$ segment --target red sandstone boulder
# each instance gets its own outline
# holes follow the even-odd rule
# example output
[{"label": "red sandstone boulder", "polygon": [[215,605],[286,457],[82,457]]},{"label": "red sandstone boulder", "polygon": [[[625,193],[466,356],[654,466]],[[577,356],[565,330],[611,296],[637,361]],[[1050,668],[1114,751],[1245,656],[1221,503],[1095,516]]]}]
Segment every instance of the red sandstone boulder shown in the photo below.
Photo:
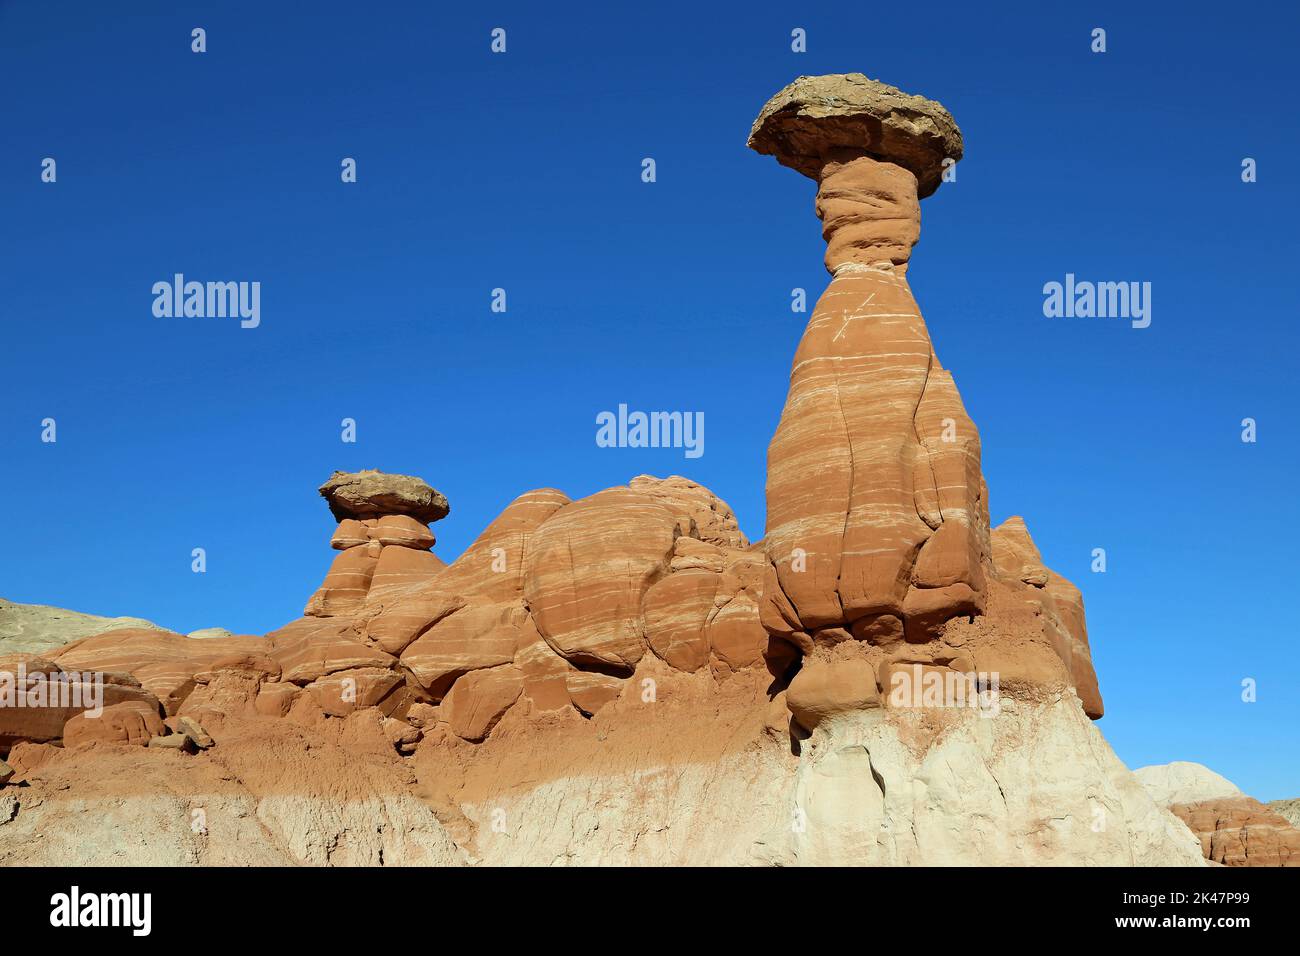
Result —
[{"label": "red sandstone boulder", "polygon": [[519,669],[510,665],[470,672],[456,681],[440,709],[444,711],[453,733],[465,740],[480,741],[487,737],[505,712],[515,703],[523,690],[523,678]]},{"label": "red sandstone boulder", "polygon": [[824,721],[843,714],[880,706],[875,668],[864,660],[846,660],[833,663],[815,662],[806,664],[792,680],[787,691],[786,703],[796,721],[807,730],[812,731]]},{"label": "red sandstone boulder", "polygon": [[510,663],[514,656],[524,612],[522,607],[496,604],[466,607],[440,619],[402,652],[401,662],[421,685],[436,697],[440,697],[458,676],[476,670]]},{"label": "red sandstone boulder", "polygon": [[605,706],[614,700],[622,691],[625,681],[616,677],[595,672],[572,670],[566,676],[566,684],[573,706],[586,716],[591,717],[595,715]]},{"label": "red sandstone boulder", "polygon": [[268,653],[282,668],[282,680],[304,685],[337,671],[363,667],[392,668],[396,663],[396,658],[380,649],[363,643],[348,621],[306,617],[293,622],[267,635]]},{"label": "red sandstone boulder", "polygon": [[703,570],[687,570],[671,574],[652,585],[645,593],[643,607],[646,639],[653,652],[671,666],[681,671],[694,672],[709,661],[709,639],[704,630],[716,610],[714,600],[721,581],[721,574]]},{"label": "red sandstone boulder", "polygon": [[667,574],[679,522],[668,508],[651,496],[625,488],[612,488],[563,507],[541,525],[528,544],[523,593],[541,634],[557,652],[573,663],[605,665],[630,669],[641,658],[646,648],[641,609],[643,595],[655,581]]},{"label": "red sandstone boulder", "polygon": [[69,720],[63,730],[63,740],[65,748],[74,748],[84,743],[95,742],[146,746],[151,738],[167,733],[167,729],[156,708],[140,701],[125,701],[105,707],[99,715],[89,712],[76,715]]},{"label": "red sandstone boulder", "polygon": [[386,713],[392,713],[400,701],[400,694],[393,693],[404,688],[405,682],[402,675],[392,670],[381,668],[354,668],[333,672],[306,685],[306,689],[324,712],[333,716],[344,717],[355,711],[366,707],[377,706]]}]

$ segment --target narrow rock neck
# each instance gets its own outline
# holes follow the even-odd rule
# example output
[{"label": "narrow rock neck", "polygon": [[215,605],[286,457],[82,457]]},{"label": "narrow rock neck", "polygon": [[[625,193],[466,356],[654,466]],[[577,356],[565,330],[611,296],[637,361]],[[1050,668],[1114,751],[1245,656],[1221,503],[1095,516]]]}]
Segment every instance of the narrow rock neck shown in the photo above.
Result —
[{"label": "narrow rock neck", "polygon": [[825,265],[832,276],[847,265],[905,273],[912,247],[920,236],[920,215],[916,176],[904,167],[855,153],[828,156],[821,172],[815,212],[823,222],[823,236],[827,243]]}]

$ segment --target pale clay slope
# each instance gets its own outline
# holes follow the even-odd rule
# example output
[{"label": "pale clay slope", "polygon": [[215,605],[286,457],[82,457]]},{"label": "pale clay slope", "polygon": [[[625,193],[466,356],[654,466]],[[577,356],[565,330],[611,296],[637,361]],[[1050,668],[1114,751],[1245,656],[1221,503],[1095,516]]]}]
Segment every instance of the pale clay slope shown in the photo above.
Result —
[{"label": "pale clay slope", "polygon": [[[4,790],[0,810],[0,865],[272,864],[345,865],[605,865],[1205,865],[1197,840],[1183,824],[1155,803],[1113,753],[1070,694],[1042,703],[1013,702],[996,718],[950,711],[937,742],[919,759],[905,744],[932,715],[863,711],[825,722],[791,754],[789,740],[762,731],[759,712],[746,724],[753,739],[713,760],[639,766],[630,722],[562,776],[543,781],[527,768],[515,775],[489,774],[489,788],[448,801],[430,795],[400,758],[359,758],[325,737],[281,722],[247,725],[256,736],[230,738],[201,759],[134,751],[112,754],[116,775],[88,779],[82,760],[96,760],[95,750],[50,770],[37,787]],[[195,809],[203,810],[206,834],[191,827]],[[79,781],[71,793],[60,784]]]},{"label": "pale clay slope", "polygon": [[[0,656],[12,654],[41,654],[80,639],[113,630],[128,628],[162,630],[167,629],[147,620],[130,616],[108,617],[77,612],[51,606],[14,603],[0,597]],[[192,631],[186,636],[198,639],[231,637],[232,633],[224,628],[214,627]]]},{"label": "pale clay slope", "polygon": [[[504,793],[463,810],[480,825],[475,858],[489,865],[620,864],[729,865],[1140,865],[1205,866],[1199,842],[1179,819],[1153,803],[1071,696],[1046,705],[1024,704],[991,720],[964,712],[944,740],[918,761],[902,742],[908,720],[887,719],[881,711],[854,714],[818,727],[793,763],[777,741],[711,765],[667,767],[632,774],[564,778],[520,794]],[[505,824],[502,834],[490,831],[493,811]]]},{"label": "pale clay slope", "polygon": [[1194,803],[1208,800],[1242,798],[1244,793],[1230,781],[1201,764],[1183,761],[1176,761],[1163,765],[1154,765],[1138,768],[1133,771],[1134,775],[1157,803],[1162,806]]},{"label": "pale clay slope", "polygon": [[0,655],[17,654],[39,654],[82,638],[120,628],[142,628],[162,630],[158,625],[143,619],[131,617],[106,617],[76,612],[52,606],[19,604],[0,598]]}]

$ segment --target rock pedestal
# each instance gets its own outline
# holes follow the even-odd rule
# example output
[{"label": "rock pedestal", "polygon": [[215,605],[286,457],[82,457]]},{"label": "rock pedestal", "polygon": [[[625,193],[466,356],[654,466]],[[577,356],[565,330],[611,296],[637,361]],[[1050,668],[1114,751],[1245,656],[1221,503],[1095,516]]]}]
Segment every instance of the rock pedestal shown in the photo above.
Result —
[{"label": "rock pedestal", "polygon": [[853,74],[800,79],[773,97],[754,125],[749,145],[818,180],[816,208],[827,244],[826,265],[834,279],[817,304],[795,357],[786,407],[769,451],[767,552],[771,567],[764,593],[765,622],[777,635],[839,638],[844,631],[921,641],[930,638],[949,618],[982,612],[989,529],[979,463],[979,439],[947,372],[941,367],[904,274],[920,229],[919,195],[937,188],[943,159],[961,157],[961,134],[943,106]]},{"label": "rock pedestal", "polygon": [[310,597],[303,614],[312,617],[332,617],[352,614],[369,603],[380,603],[428,580],[446,566],[431,551],[436,541],[427,524],[445,517],[450,510],[446,498],[416,477],[365,470],[355,473],[335,472],[319,490],[339,523],[330,545],[339,552],[320,588]]},{"label": "rock pedestal", "polygon": [[[833,280],[818,301],[795,355],[787,401],[768,455],[766,557],[761,616],[769,632],[808,653],[855,639],[875,649],[866,655],[879,666],[902,660],[929,664],[951,620],[970,621],[985,613],[994,565],[978,431],[967,414],[950,373],[941,366],[905,275],[920,230],[920,199],[936,191],[947,167],[962,156],[961,132],[942,105],[855,74],[799,78],[768,101],[752,128],[749,145],[818,182],[816,208],[827,244],[825,262]],[[1086,647],[1080,603],[1077,628],[1066,627],[1054,613],[1054,644],[1065,665],[1065,678],[1082,689],[1090,715],[1101,711]],[[1059,587],[1053,596],[1071,602]]]}]

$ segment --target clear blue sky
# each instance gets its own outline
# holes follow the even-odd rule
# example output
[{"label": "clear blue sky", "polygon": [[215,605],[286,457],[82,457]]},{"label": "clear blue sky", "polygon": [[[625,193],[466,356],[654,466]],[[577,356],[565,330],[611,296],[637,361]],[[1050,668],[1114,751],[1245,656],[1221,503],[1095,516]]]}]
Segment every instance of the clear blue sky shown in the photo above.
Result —
[{"label": "clear blue sky", "polygon": [[[295,617],[329,565],[332,519],[314,490],[333,470],[372,467],[421,475],[451,499],[452,516],[435,526],[441,555],[451,559],[520,491],[554,485],[575,498],[642,474],[687,473],[729,500],[750,537],[762,536],[765,451],[782,407],[791,357],[806,317],[790,313],[790,289],[826,286],[813,183],[744,147],[750,123],[767,97],[798,74],[858,71],[944,102],[962,126],[968,150],[955,182],[927,201],[910,277],[940,352],[981,431],[994,520],[1024,514],[1049,564],[1081,585],[1108,713],[1101,726],[1126,763],[1202,760],[1262,799],[1300,795],[1300,656],[1296,642],[1296,239],[1295,6],[1089,4],[1072,14],[1047,4],[934,6],[759,4],[536,5],[0,2],[0,317],[0,460],[5,465],[8,544],[0,553],[0,595],[97,613],[140,615],[181,631],[212,625],[260,634]],[[230,319],[155,319],[150,286],[179,272],[196,279],[261,281],[261,327],[245,331]],[[1065,276],[1152,282],[1152,326],[1042,316],[1042,285]],[[705,412],[705,453],[597,448],[594,415],[618,406]],[[340,183],[341,158],[357,158],[359,182]],[[1241,418],[1259,420],[1258,443],[1240,442]],[[489,52],[491,28],[507,29],[507,54]],[[191,548],[207,549],[208,573],[191,574]],[[358,420],[357,444],[339,441],[342,418]],[[1095,26],[1108,30],[1108,53],[1089,52]],[[194,26],[207,29],[208,53],[189,51]],[[807,29],[808,53],[790,52],[792,28]],[[1258,160],[1258,183],[1241,183],[1242,158]],[[1107,573],[1089,572],[1092,548],[1108,551]],[[57,159],[57,184],[40,182],[42,158]],[[494,287],[507,289],[508,313],[489,311]],[[44,417],[57,419],[57,444],[39,441]],[[656,159],[658,182],[641,182],[642,158]],[[1239,700],[1246,677],[1258,680],[1258,702]]]}]

